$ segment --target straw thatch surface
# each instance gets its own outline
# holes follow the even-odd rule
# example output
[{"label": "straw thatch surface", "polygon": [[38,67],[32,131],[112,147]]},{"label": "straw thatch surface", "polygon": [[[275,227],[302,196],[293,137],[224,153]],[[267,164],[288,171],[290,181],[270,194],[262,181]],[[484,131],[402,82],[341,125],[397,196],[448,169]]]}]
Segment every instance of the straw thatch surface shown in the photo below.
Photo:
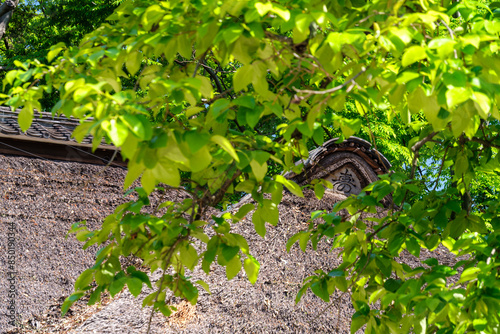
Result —
[{"label": "straw thatch surface", "polygon": [[[294,301],[304,278],[311,275],[316,269],[330,270],[338,266],[340,262],[335,253],[330,252],[329,242],[321,242],[316,253],[310,249],[304,254],[296,244],[288,254],[286,251],[286,242],[295,233],[307,227],[307,222],[312,211],[321,209],[330,210],[333,204],[340,200],[342,196],[330,193],[321,201],[316,200],[313,194],[306,192],[306,200],[286,193],[280,206],[280,222],[277,227],[268,226],[268,231],[264,239],[257,235],[250,220],[251,215],[234,227],[234,232],[243,235],[249,241],[251,253],[262,263],[257,283],[253,286],[248,282],[243,271],[231,281],[226,280],[224,269],[214,264],[212,273],[208,277],[198,268],[192,274],[195,279],[203,279],[210,284],[211,296],[200,288],[200,300],[195,307],[177,300],[179,312],[166,321],[160,317],[155,318],[152,333],[227,333],[231,332],[248,333],[306,333],[333,332],[339,326],[340,333],[348,333],[351,315],[354,311],[346,294],[338,303],[323,313],[320,312],[328,305],[309,292],[297,306]],[[73,333],[137,333],[141,328],[143,333],[150,313],[140,309],[140,300],[135,300],[128,292],[123,294],[109,306],[88,319],[83,325],[76,329]]]},{"label": "straw thatch surface", "polygon": [[[88,307],[78,303],[64,320],[59,318],[61,302],[73,291],[73,283],[80,272],[93,265],[95,248],[84,251],[72,235],[65,240],[66,232],[74,222],[88,218],[88,225],[93,228],[123,200],[121,181],[125,173],[123,170],[75,163],[45,161],[36,159],[0,156],[0,168],[2,172],[0,211],[1,215],[0,234],[0,265],[5,269],[6,223],[15,222],[18,229],[16,242],[17,260],[17,283],[19,295],[15,302],[24,325],[10,333],[144,333],[149,319],[149,309],[141,309],[141,297],[137,301],[126,290],[112,300],[108,299],[100,306]],[[191,275],[196,279],[201,278],[210,284],[211,295],[200,288],[199,303],[195,306],[174,298],[178,311],[168,319],[155,314],[152,333],[311,333],[334,332],[338,324],[340,333],[347,333],[353,311],[348,295],[323,313],[326,304],[308,292],[297,306],[294,301],[303,279],[318,269],[330,270],[339,265],[340,259],[330,251],[328,242],[320,242],[317,253],[309,250],[304,254],[296,244],[288,254],[284,246],[289,237],[305,228],[311,212],[320,209],[329,210],[342,196],[328,193],[323,201],[317,201],[312,194],[306,192],[306,200],[285,194],[279,207],[281,214],[278,227],[268,226],[268,232],[264,240],[255,233],[250,217],[234,226],[234,232],[241,234],[249,241],[251,253],[262,263],[259,278],[254,287],[249,283],[243,271],[235,278],[228,282],[223,268],[213,263],[211,276],[207,276],[198,268]],[[442,250],[438,250],[439,259],[452,265],[454,259]],[[418,260],[406,254],[401,260],[415,266]],[[6,332],[9,328],[3,316],[0,321],[0,332]],[[2,291],[0,297],[2,305],[7,304],[7,293]],[[4,271],[0,275],[0,286],[6,286]],[[151,278],[159,278],[156,272]]]}]

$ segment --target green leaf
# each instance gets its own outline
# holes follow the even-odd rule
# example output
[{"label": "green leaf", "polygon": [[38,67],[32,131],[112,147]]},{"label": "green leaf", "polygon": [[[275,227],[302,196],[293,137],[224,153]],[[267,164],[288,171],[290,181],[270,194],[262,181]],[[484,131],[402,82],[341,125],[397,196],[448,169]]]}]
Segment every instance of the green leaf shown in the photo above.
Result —
[{"label": "green leaf", "polygon": [[305,231],[299,234],[299,246],[303,252],[305,252],[307,248],[307,245],[310,239],[312,233]]},{"label": "green leaf", "polygon": [[298,185],[293,181],[289,180],[284,177],[280,175],[276,175],[275,178],[276,181],[282,184],[291,192],[295,195],[299,197],[304,197],[301,187]]},{"label": "green leaf", "polygon": [[81,273],[80,275],[75,282],[75,290],[83,290],[87,287],[93,282],[94,274],[95,270],[93,269],[88,269]]},{"label": "green leaf", "polygon": [[287,252],[290,252],[291,247],[298,241],[300,237],[302,232],[300,232],[295,234],[287,241],[286,246]]},{"label": "green leaf", "polygon": [[383,256],[377,256],[375,259],[377,266],[385,277],[390,277],[392,273],[392,266],[391,261],[390,259]]},{"label": "green leaf", "polygon": [[480,92],[474,92],[472,96],[472,99],[475,103],[476,109],[478,113],[482,119],[487,119],[491,110],[491,106],[492,102],[488,96]]},{"label": "green leaf", "polygon": [[420,46],[415,45],[408,48],[403,55],[402,60],[402,67],[406,67],[416,62],[426,58],[427,56],[424,48]]},{"label": "green leaf", "polygon": [[192,116],[199,113],[201,111],[205,110],[205,108],[201,107],[190,107],[185,110],[186,116],[186,117],[190,118]]},{"label": "green leaf", "polygon": [[414,326],[414,330],[416,334],[426,334],[427,326],[427,319],[428,318],[424,317],[421,319],[415,319]]},{"label": "green leaf", "polygon": [[130,75],[135,75],[140,68],[141,66],[142,59],[142,55],[139,51],[134,51],[127,55],[127,56],[125,65]]},{"label": "green leaf", "polygon": [[27,131],[31,126],[33,118],[33,109],[31,103],[26,103],[23,109],[19,112],[18,119],[19,126],[20,126],[22,131]]},{"label": "green leaf", "polygon": [[435,131],[439,131],[443,129],[446,125],[448,121],[439,118],[439,112],[441,108],[438,103],[436,96],[428,96],[421,87],[419,87],[409,94],[408,101],[408,107],[411,112],[416,113],[423,111],[427,119],[432,126]]},{"label": "green leaf", "polygon": [[333,277],[345,277],[345,272],[343,270],[337,269],[335,269],[331,271],[328,274],[328,276]]},{"label": "green leaf", "polygon": [[252,83],[253,77],[253,67],[250,65],[246,65],[241,67],[236,71],[236,72],[233,77],[233,83],[235,92],[239,92],[247,88],[248,85]]},{"label": "green leaf", "polygon": [[456,160],[456,162],[454,166],[456,175],[460,176],[467,172],[468,171],[469,163],[469,162],[466,155],[464,154],[458,154]]},{"label": "green leaf", "polygon": [[252,169],[252,171],[257,181],[257,182],[261,182],[264,178],[267,172],[268,168],[268,166],[266,162],[265,162],[262,164],[261,164],[255,160],[250,161],[250,165]]},{"label": "green leaf", "polygon": [[409,252],[416,257],[419,257],[421,248],[418,242],[415,238],[411,237],[407,237],[406,242],[405,240],[406,247]]},{"label": "green leaf", "polygon": [[384,284],[384,288],[389,291],[392,292],[396,292],[401,286],[402,285],[402,281],[399,279],[388,278],[385,282]]},{"label": "green leaf", "polygon": [[353,334],[357,332],[362,326],[366,324],[366,317],[360,316],[354,318],[354,315],[351,323],[350,332],[352,334]]},{"label": "green leaf", "polygon": [[459,87],[451,87],[453,88],[449,88],[446,92],[446,101],[449,108],[452,108],[466,101],[471,98],[472,94],[469,88]]},{"label": "green leaf", "polygon": [[156,185],[156,180],[164,183],[173,187],[178,187],[180,184],[180,174],[178,168],[170,160],[165,158],[160,158],[157,162],[153,169],[151,170],[152,174],[155,179],[155,183]]},{"label": "green leaf", "polygon": [[157,183],[157,180],[154,175],[152,170],[147,170],[142,174],[141,181],[142,187],[143,187],[147,194],[151,194],[155,187]]},{"label": "green leaf", "polygon": [[[321,146],[324,142],[324,131],[322,127],[318,127],[314,132],[313,135],[313,139],[315,142],[317,144]],[[344,131],[343,132],[346,137],[350,137],[346,135]]]},{"label": "green leaf", "polygon": [[70,297],[66,298],[61,307],[61,316],[64,316],[72,305],[82,297],[85,293],[81,291],[77,291],[69,296]]},{"label": "green leaf", "polygon": [[126,279],[126,283],[131,294],[135,297],[139,296],[142,290],[142,286],[143,282],[139,278],[133,277]]},{"label": "green leaf", "polygon": [[188,244],[187,245],[180,247],[180,251],[179,253],[181,262],[185,265],[188,269],[193,270],[197,263],[199,258],[196,250],[192,245]]},{"label": "green leaf", "polygon": [[248,203],[242,206],[234,216],[239,220],[243,219],[249,212],[255,209],[255,208],[254,204]]},{"label": "green leaf", "polygon": [[240,247],[236,246],[231,246],[224,244],[222,244],[222,248],[221,253],[224,259],[228,262],[234,258],[239,252],[240,251]]},{"label": "green leaf", "polygon": [[317,183],[314,187],[315,196],[319,199],[317,200],[321,200],[325,192],[325,188],[322,183]]},{"label": "green leaf", "polygon": [[209,287],[209,286],[205,281],[201,280],[198,280],[194,283],[201,285],[204,289],[205,290],[210,294],[211,294]]},{"label": "green leaf", "polygon": [[477,267],[469,267],[462,272],[460,279],[457,283],[457,284],[465,282],[469,282],[476,279],[478,275],[481,271],[481,269]]},{"label": "green leaf", "polygon": [[244,260],[244,269],[249,280],[251,284],[255,284],[257,280],[260,268],[260,264],[254,257],[250,256]]},{"label": "green leaf", "polygon": [[153,5],[149,7],[148,7],[144,13],[141,18],[141,22],[145,30],[149,31],[155,23],[159,22],[163,17],[165,15],[165,11],[158,5]]},{"label": "green leaf", "polygon": [[[137,270],[135,270],[135,267],[131,266],[126,270],[130,273],[131,277],[133,277],[137,278],[147,285],[150,288],[152,288],[152,285],[150,281],[149,276],[145,273],[141,271]],[[129,272],[129,268],[131,269]]]},{"label": "green leaf", "polygon": [[105,130],[110,138],[113,142],[113,144],[117,146],[121,146],[125,141],[128,135],[128,128],[124,124],[120,122],[116,119],[112,119],[110,120],[106,120],[101,123],[101,127]]},{"label": "green leaf", "polygon": [[323,301],[328,303],[330,300],[328,290],[327,281],[323,279],[319,281],[312,284],[311,285],[311,289],[316,296],[320,297]]},{"label": "green leaf", "polygon": [[150,140],[152,136],[152,131],[151,126],[148,121],[145,117],[141,115],[136,115],[126,114],[121,116],[120,115],[120,120],[127,126],[128,126],[137,137],[142,140]]},{"label": "green leaf", "polygon": [[113,297],[118,293],[122,291],[124,287],[126,282],[127,282],[127,278],[125,277],[121,277],[119,278],[115,278],[111,283],[109,287],[109,291],[111,296]]},{"label": "green leaf", "polygon": [[206,250],[204,254],[204,260],[203,258],[202,268],[207,275],[210,271],[210,265],[215,259],[219,246],[219,237],[216,235],[214,235],[207,244],[207,246]]},{"label": "green leaf", "polygon": [[177,51],[181,56],[187,59],[191,59],[192,57],[193,50],[191,42],[187,33],[182,33],[178,35],[177,35],[175,39],[176,39]]},{"label": "green leaf", "polygon": [[73,131],[72,136],[77,142],[81,143],[88,134],[89,134],[90,130],[90,129],[95,125],[90,122],[84,122],[76,127]]},{"label": "green leaf", "polygon": [[233,101],[234,104],[240,106],[250,109],[252,109],[256,107],[256,102],[254,97],[246,95],[244,95],[237,98],[237,99]]},{"label": "green leaf", "polygon": [[245,116],[247,124],[252,128],[253,128],[257,125],[260,120],[263,108],[261,107],[255,107],[257,108],[249,109],[245,109]]},{"label": "green leaf", "polygon": [[217,118],[221,113],[225,111],[230,107],[230,103],[228,100],[224,99],[220,99],[216,101],[210,106],[210,112],[213,114],[214,118]]},{"label": "green leaf", "polygon": [[296,16],[295,21],[295,25],[293,37],[293,40],[295,44],[301,43],[303,41],[308,37],[309,33],[309,26],[313,20],[312,16],[308,14],[300,14]]},{"label": "green leaf", "polygon": [[473,322],[473,326],[476,331],[484,331],[487,327],[488,323],[488,319],[474,319]]},{"label": "green leaf", "polygon": [[310,286],[310,282],[309,284],[304,284],[300,289],[295,299],[295,304],[297,304],[301,299],[303,295],[307,290]]},{"label": "green leaf", "polygon": [[234,256],[231,261],[229,261],[226,265],[226,275],[228,280],[230,280],[236,276],[240,271],[242,266],[239,256]]},{"label": "green leaf", "polygon": [[471,125],[471,115],[464,109],[466,108],[457,108],[457,109],[452,115],[452,119],[451,123],[452,127],[453,135],[457,138],[461,136],[463,132],[468,130],[468,129]]},{"label": "green leaf", "polygon": [[192,153],[196,153],[198,151],[208,143],[210,139],[210,135],[206,133],[201,133],[197,131],[189,131],[184,134],[185,139],[188,144],[190,149]]},{"label": "green leaf", "polygon": [[261,237],[264,237],[266,233],[265,221],[262,217],[262,210],[263,209],[259,208],[253,213],[252,220],[253,224],[256,231]]},{"label": "green leaf", "polygon": [[223,149],[237,162],[239,162],[239,158],[235,150],[228,139],[222,136],[219,135],[215,135],[211,137],[211,141],[215,142],[217,144]]},{"label": "green leaf", "polygon": [[50,63],[60,52],[66,48],[65,44],[62,42],[59,43],[51,47],[51,49],[47,54],[47,61]]},{"label": "green leaf", "polygon": [[334,281],[336,286],[340,291],[345,292],[347,291],[348,287],[347,281],[345,277],[334,277]]},{"label": "green leaf", "polygon": [[261,210],[261,214],[263,219],[267,222],[268,222],[272,225],[276,226],[278,224],[279,218],[279,213],[277,205],[271,201],[267,199],[264,199],[263,206]]}]

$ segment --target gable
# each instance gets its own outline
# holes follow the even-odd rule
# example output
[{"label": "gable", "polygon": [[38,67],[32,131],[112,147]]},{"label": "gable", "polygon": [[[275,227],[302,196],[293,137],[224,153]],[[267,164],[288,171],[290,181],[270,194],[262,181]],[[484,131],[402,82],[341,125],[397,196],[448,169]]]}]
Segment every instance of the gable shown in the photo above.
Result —
[{"label": "gable", "polygon": [[286,176],[302,186],[307,184],[316,179],[325,179],[329,181],[333,184],[333,192],[343,195],[348,196],[352,194],[359,194],[364,187],[378,179],[378,175],[383,174],[388,172],[391,166],[387,159],[379,152],[371,147],[371,144],[365,140],[355,137],[351,137],[341,143],[336,143],[338,138],[332,139],[326,142],[320,147],[310,152],[309,159],[304,162],[304,171],[300,174],[288,173]]}]

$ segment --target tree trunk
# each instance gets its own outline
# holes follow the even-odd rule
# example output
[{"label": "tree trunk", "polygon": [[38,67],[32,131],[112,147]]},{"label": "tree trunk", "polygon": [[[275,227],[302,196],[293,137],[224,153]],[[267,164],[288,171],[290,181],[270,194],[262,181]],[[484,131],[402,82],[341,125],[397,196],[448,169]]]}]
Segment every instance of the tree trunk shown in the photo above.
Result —
[{"label": "tree trunk", "polygon": [[4,35],[11,18],[14,10],[17,6],[19,2],[19,0],[7,0],[0,5],[0,39],[2,39]]}]

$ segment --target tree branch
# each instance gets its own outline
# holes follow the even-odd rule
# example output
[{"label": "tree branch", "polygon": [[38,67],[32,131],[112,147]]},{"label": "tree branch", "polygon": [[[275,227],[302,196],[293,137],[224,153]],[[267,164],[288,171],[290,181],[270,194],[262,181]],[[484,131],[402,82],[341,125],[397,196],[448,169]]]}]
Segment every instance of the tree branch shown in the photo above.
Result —
[{"label": "tree branch", "polygon": [[5,66],[0,66],[0,71],[9,71],[17,69],[14,67]]},{"label": "tree branch", "polygon": [[[440,20],[441,24],[443,24],[447,29],[451,37],[451,39],[455,39],[455,35],[452,29],[448,26],[444,20]],[[454,58],[457,59],[458,59],[458,56],[457,51],[458,50],[454,49]]]},{"label": "tree branch", "polygon": [[223,93],[224,91],[224,90],[221,83],[219,78],[213,69],[208,66],[203,62],[201,62],[201,66],[208,72],[210,76],[214,81],[216,85],[219,92],[219,93]]},{"label": "tree branch", "polygon": [[426,137],[414,144],[411,148],[412,152],[413,151],[416,155],[420,149],[429,141],[438,133],[436,132],[431,132],[431,133],[426,136]]},{"label": "tree branch", "polygon": [[7,0],[1,5],[0,6],[0,39],[2,39],[4,35],[11,18],[13,13],[13,11],[17,6],[19,2],[19,0]]},{"label": "tree branch", "polygon": [[433,189],[433,191],[435,191],[439,183],[440,176],[441,176],[444,165],[446,158],[448,150],[450,146],[447,146],[444,153],[440,167],[438,174],[436,178],[435,183]]},{"label": "tree branch", "polygon": [[[163,289],[163,284],[166,272],[170,264],[170,260],[176,249],[179,244],[183,241],[188,239],[189,235],[188,236],[182,237],[176,240],[174,244],[170,247],[169,251],[166,253],[164,263],[165,263],[165,267],[163,271],[159,286],[158,291],[154,299],[154,303],[155,302],[157,301],[159,296]],[[146,333],[150,332],[151,325],[153,314],[154,316],[155,308],[153,304],[148,323],[148,325]]]},{"label": "tree branch", "polygon": [[[417,161],[419,157],[419,150],[424,146],[426,142],[430,141],[437,133],[438,132],[431,132],[424,138],[416,143],[411,147],[411,151],[413,151],[414,155],[412,163],[412,169],[410,175],[410,179],[414,179],[416,169],[417,165]],[[408,188],[405,192],[402,200],[400,209],[403,209],[406,198],[408,194]]]},{"label": "tree branch", "polygon": [[321,95],[330,94],[337,91],[342,89],[354,82],[358,77],[367,71],[367,68],[363,67],[362,70],[355,75],[353,77],[342,84],[332,88],[325,90],[320,91],[314,90],[300,90],[294,87],[291,88],[298,93],[301,93],[309,95]]},{"label": "tree branch", "polygon": [[488,147],[492,147],[495,148],[500,149],[500,145],[494,144],[485,140],[481,139],[477,137],[473,137],[471,140],[471,141],[476,142]]},{"label": "tree branch", "polygon": [[417,161],[419,156],[419,151],[423,146],[427,142],[431,140],[437,133],[438,132],[431,132],[431,133],[426,136],[426,137],[419,141],[411,147],[411,149],[414,153],[414,157],[412,163],[412,168],[410,176],[410,180],[414,178],[417,165]]},{"label": "tree branch", "polygon": [[6,1],[0,5],[0,17],[9,12],[10,12],[16,8],[19,1],[19,0],[16,1],[8,0]]}]

